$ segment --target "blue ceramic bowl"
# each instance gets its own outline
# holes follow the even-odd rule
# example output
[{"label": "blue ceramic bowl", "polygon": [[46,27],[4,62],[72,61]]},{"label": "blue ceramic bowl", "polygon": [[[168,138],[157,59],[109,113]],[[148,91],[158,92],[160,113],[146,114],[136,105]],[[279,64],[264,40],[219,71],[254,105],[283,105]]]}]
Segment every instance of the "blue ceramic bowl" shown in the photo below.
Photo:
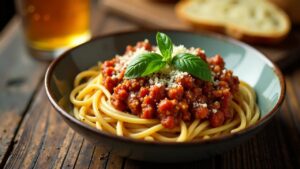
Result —
[{"label": "blue ceramic bowl", "polygon": [[163,31],[171,37],[175,45],[183,44],[188,47],[200,47],[205,50],[208,56],[212,56],[216,54],[221,54],[225,60],[227,69],[232,69],[239,78],[252,86],[255,90],[257,94],[257,102],[261,111],[261,116],[259,121],[254,125],[246,129],[236,133],[196,142],[174,143],[150,142],[115,136],[98,130],[87,125],[81,122],[74,117],[72,113],[72,106],[69,101],[69,95],[72,88],[74,77],[80,72],[89,68],[94,65],[99,61],[104,61],[124,52],[125,47],[129,44],[133,44],[146,38],[155,45],[155,32],[147,31],[149,32],[137,32],[121,33],[99,37],[92,40],[68,51],[52,62],[47,71],[45,79],[45,84],[48,97],[53,106],[57,111],[72,128],[93,144],[103,146],[106,150],[124,157],[140,160],[162,162],[174,162],[191,161],[211,156],[229,149],[237,145],[251,137],[267,124],[279,108],[283,101],[285,93],[285,86],[284,79],[279,69],[261,53],[250,46],[223,36],[204,33],[194,33],[175,31]]}]

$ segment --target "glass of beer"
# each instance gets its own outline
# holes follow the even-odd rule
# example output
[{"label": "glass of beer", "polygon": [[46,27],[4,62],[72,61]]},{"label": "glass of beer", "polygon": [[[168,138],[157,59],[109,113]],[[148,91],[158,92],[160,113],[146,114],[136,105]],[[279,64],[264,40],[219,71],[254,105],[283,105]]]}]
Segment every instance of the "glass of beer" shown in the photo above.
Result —
[{"label": "glass of beer", "polygon": [[28,48],[31,55],[40,59],[44,59],[51,60],[67,49],[76,46],[86,41],[91,38],[90,27],[90,0],[46,0],[48,1],[40,0],[16,0],[17,8],[21,16],[26,45]]}]

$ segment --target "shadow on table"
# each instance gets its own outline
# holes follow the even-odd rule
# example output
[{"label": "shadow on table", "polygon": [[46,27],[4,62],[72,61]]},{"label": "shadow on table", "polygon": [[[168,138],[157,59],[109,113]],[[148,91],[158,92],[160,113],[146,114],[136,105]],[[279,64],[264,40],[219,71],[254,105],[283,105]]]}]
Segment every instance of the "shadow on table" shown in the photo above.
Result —
[{"label": "shadow on table", "polygon": [[[263,51],[266,55],[275,61],[284,74],[288,74],[299,68],[300,68],[300,25],[296,26],[293,26],[293,27],[288,37],[282,42],[278,44],[269,46],[255,46],[257,47]],[[273,52],[269,53],[268,54],[269,47]],[[277,57],[280,56],[279,58]]]},{"label": "shadow on table", "polygon": [[278,61],[277,60],[277,64],[284,74],[289,74],[296,70],[300,68],[300,45],[298,48],[290,51],[286,54],[287,56],[282,59]]},{"label": "shadow on table", "polygon": [[217,155],[217,156],[210,158],[204,159],[197,161],[193,162],[175,163],[156,163],[146,162],[131,160],[127,159],[126,162],[126,166],[133,166],[138,169],[138,168],[143,169],[183,169],[201,168],[202,169],[221,168],[217,166],[215,166],[214,160],[215,162],[216,158],[221,157]]}]

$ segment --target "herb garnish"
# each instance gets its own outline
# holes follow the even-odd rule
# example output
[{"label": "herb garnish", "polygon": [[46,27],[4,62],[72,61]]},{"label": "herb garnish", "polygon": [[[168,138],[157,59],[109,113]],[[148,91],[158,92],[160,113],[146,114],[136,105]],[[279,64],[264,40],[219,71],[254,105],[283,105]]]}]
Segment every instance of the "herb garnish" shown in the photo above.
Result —
[{"label": "herb garnish", "polygon": [[125,74],[125,78],[135,78],[147,76],[153,73],[159,72],[161,69],[167,65],[172,66],[181,71],[187,72],[200,79],[208,81],[211,81],[211,72],[208,64],[199,57],[189,53],[181,53],[176,55],[172,57],[173,48],[173,44],[170,38],[166,34],[158,32],[156,35],[156,39],[157,45],[161,53],[161,55],[157,53],[150,53],[152,52],[141,54],[132,59],[132,60],[128,65]]}]

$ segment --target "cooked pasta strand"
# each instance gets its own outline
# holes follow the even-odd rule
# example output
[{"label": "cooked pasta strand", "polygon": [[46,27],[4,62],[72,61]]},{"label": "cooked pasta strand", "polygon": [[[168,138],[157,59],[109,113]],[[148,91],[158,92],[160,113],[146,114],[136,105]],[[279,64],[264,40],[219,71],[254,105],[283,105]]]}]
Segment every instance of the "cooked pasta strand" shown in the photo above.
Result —
[{"label": "cooked pasta strand", "polygon": [[254,91],[248,84],[241,82],[239,86],[239,92],[235,95],[230,104],[230,111],[234,114],[234,118],[232,120],[228,120],[221,126],[212,128],[209,121],[200,121],[196,119],[192,122],[188,123],[180,120],[180,126],[172,129],[165,128],[158,119],[143,119],[135,115],[120,111],[114,108],[110,103],[111,93],[101,84],[102,80],[102,75],[100,72],[100,63],[99,65],[77,75],[74,81],[74,88],[71,92],[70,99],[74,106],[73,113],[76,118],[81,121],[100,130],[121,136],[123,136],[150,141],[173,142],[180,142],[204,139],[208,139],[228,133],[235,133],[257,122],[260,116],[260,111],[256,103],[256,96]]}]

